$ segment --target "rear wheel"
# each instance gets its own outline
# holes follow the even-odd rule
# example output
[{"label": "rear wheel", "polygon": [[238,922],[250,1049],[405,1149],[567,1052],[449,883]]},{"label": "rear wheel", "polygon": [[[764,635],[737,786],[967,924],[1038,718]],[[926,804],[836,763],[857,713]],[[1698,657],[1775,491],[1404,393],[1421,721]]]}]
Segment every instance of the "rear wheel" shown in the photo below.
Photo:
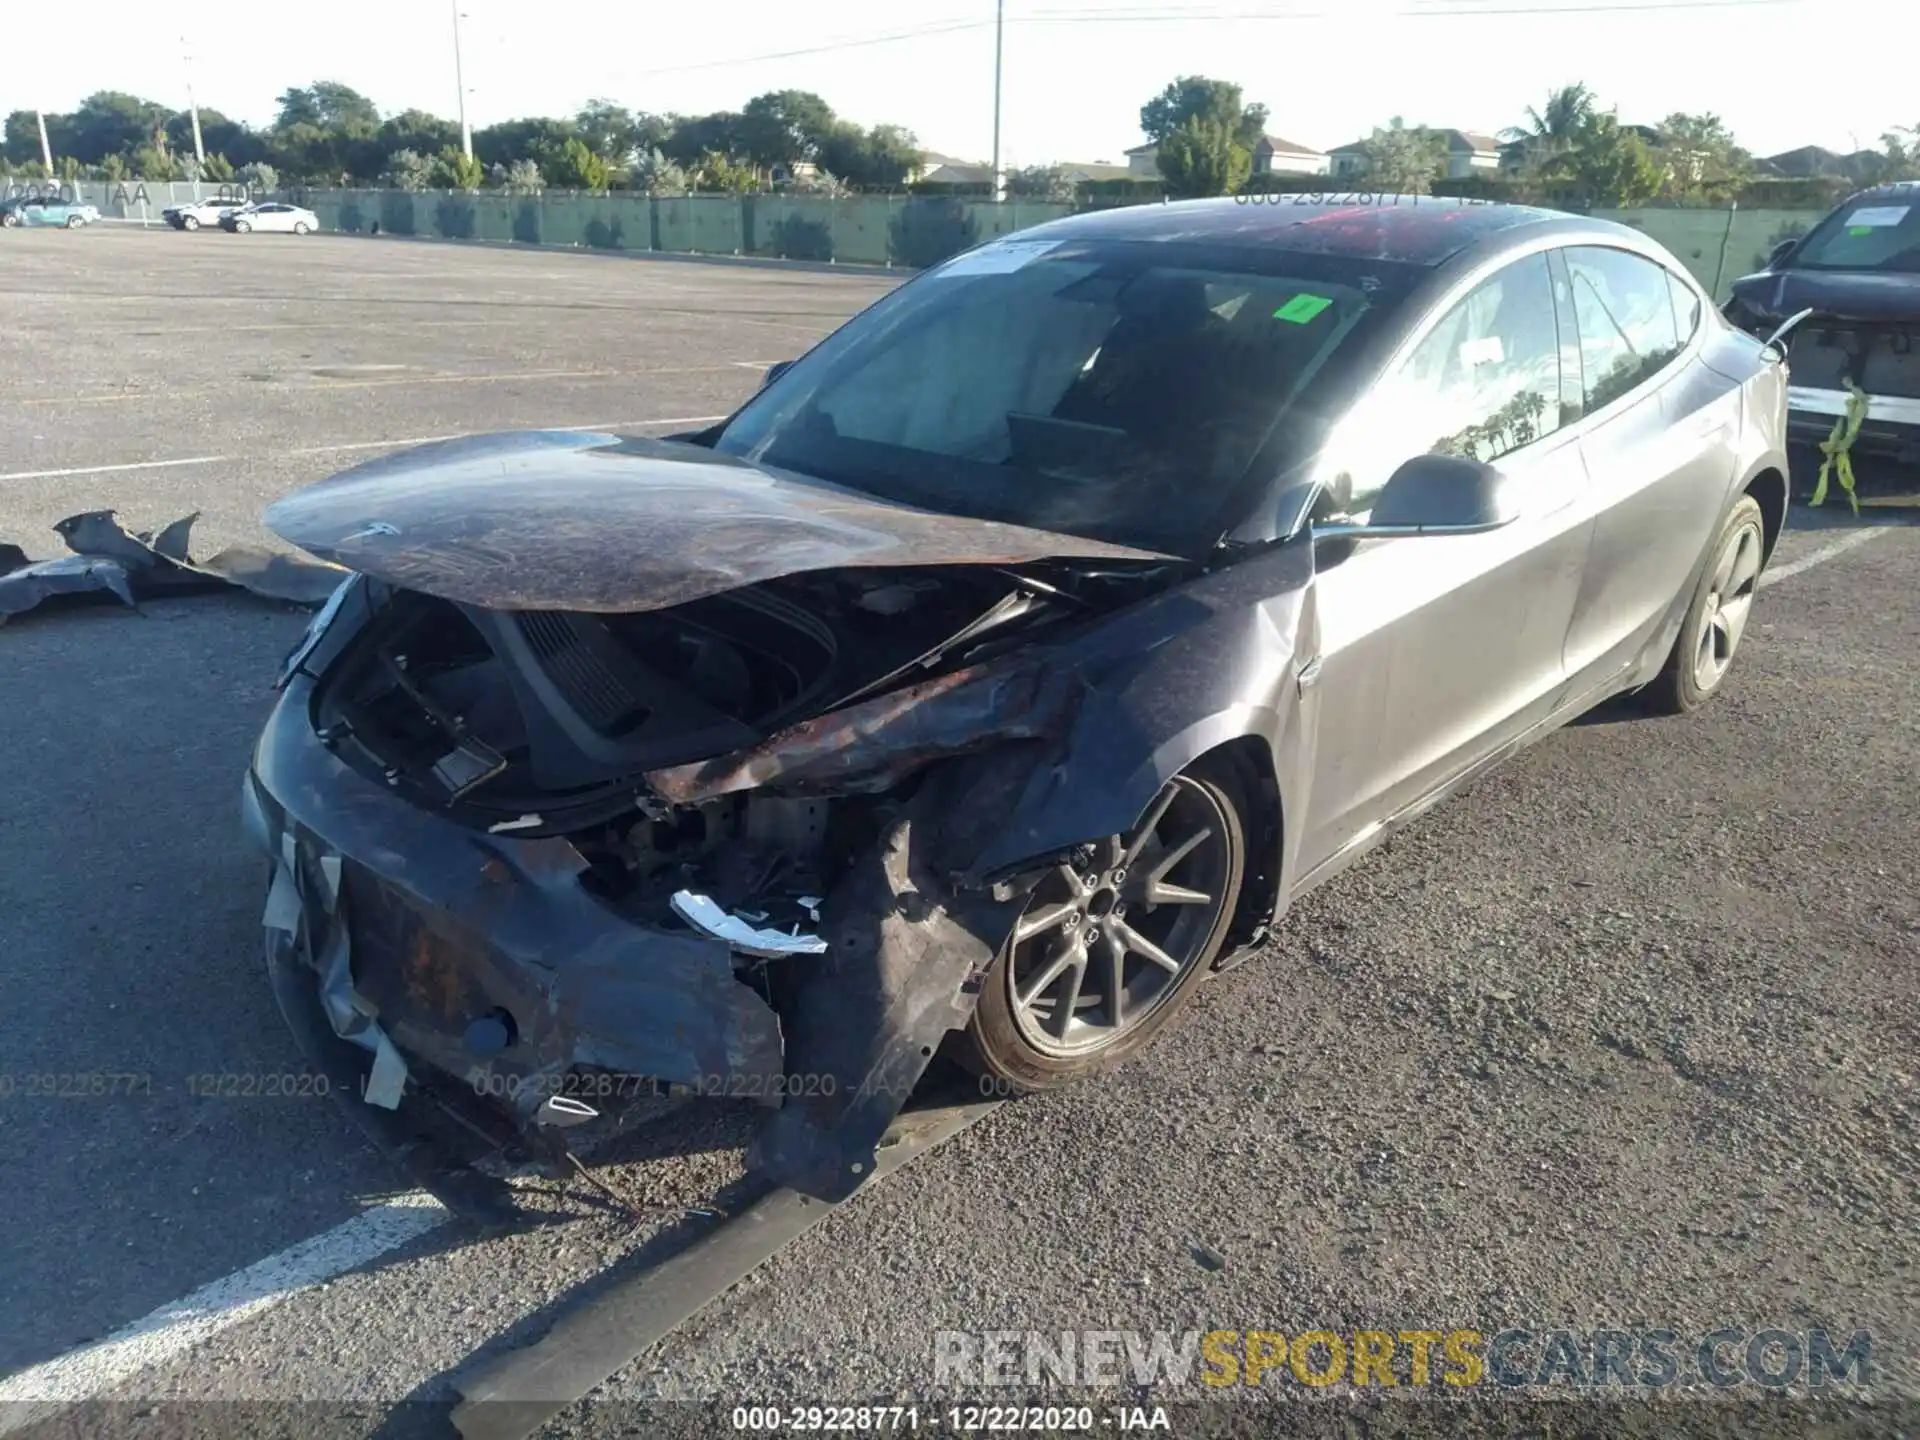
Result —
[{"label": "rear wheel", "polygon": [[1189,1000],[1221,948],[1237,906],[1244,871],[1243,786],[1227,763],[1201,761],[1163,787],[1133,830],[1088,847],[1037,884],[988,974],[959,1058],[977,1072],[1023,1092],[1059,1087],[1105,1070],[1144,1048]]},{"label": "rear wheel", "polygon": [[1733,508],[1715,539],[1710,558],[1669,656],[1658,677],[1640,693],[1644,704],[1659,713],[1680,714],[1698,707],[1719,691],[1746,629],[1766,554],[1762,509],[1752,496],[1743,495]]},{"label": "rear wheel", "polygon": [[18,213],[10,212],[0,213],[0,227],[9,228],[17,228],[21,223]]},{"label": "rear wheel", "polygon": [[65,222],[65,227],[71,229],[76,229],[81,227],[85,222],[83,217],[79,215],[69,215]]},{"label": "rear wheel", "polygon": [[306,235],[310,233],[310,227],[303,221],[294,223],[293,230],[294,235]]}]

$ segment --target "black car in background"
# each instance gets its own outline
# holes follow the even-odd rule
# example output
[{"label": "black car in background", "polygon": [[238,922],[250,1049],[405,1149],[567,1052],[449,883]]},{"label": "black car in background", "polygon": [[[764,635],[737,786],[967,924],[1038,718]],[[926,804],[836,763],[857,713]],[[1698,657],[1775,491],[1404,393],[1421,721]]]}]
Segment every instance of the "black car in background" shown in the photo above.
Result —
[{"label": "black car in background", "polygon": [[1780,244],[1765,270],[1736,281],[1725,314],[1736,325],[1763,338],[1804,309],[1814,312],[1789,336],[1790,436],[1797,446],[1819,443],[1846,411],[1849,378],[1872,398],[1853,451],[1911,465],[1920,460],[1920,181],[1882,185],[1854,195],[1800,237]]}]

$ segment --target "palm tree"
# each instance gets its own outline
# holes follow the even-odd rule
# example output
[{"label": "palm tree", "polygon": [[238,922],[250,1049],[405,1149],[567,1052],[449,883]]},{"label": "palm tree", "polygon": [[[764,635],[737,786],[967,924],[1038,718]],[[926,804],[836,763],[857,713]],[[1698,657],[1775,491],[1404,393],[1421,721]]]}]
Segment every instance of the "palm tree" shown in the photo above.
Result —
[{"label": "palm tree", "polygon": [[1499,138],[1522,146],[1524,155],[1531,159],[1562,152],[1571,146],[1586,129],[1595,115],[1597,98],[1584,84],[1572,84],[1550,92],[1544,109],[1527,108],[1528,125],[1505,129]]}]

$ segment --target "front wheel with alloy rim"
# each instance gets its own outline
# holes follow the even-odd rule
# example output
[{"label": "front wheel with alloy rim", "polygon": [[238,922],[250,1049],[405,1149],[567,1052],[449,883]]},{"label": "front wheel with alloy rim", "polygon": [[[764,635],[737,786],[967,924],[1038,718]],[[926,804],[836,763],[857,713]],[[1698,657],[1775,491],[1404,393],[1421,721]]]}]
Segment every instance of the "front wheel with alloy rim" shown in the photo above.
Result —
[{"label": "front wheel with alloy rim", "polygon": [[1131,831],[1082,848],[1072,859],[1048,872],[1035,886],[987,975],[960,1057],[975,1071],[1018,1091],[1056,1088],[1099,1072],[1141,1050],[1187,1002],[1219,953],[1237,909],[1244,870],[1243,787],[1231,765],[1204,760],[1164,785]]},{"label": "front wheel with alloy rim", "polygon": [[233,227],[236,233],[250,233],[251,229],[250,223],[243,221],[236,221]]},{"label": "front wheel with alloy rim", "polygon": [[1725,679],[1746,629],[1766,557],[1764,521],[1758,501],[1744,494],[1732,509],[1716,537],[1709,558],[1670,655],[1658,677],[1640,694],[1650,709],[1675,715],[1694,709],[1717,693]]},{"label": "front wheel with alloy rim", "polygon": [[182,218],[181,228],[187,231],[196,231],[199,227],[199,221],[194,216],[187,216]]}]

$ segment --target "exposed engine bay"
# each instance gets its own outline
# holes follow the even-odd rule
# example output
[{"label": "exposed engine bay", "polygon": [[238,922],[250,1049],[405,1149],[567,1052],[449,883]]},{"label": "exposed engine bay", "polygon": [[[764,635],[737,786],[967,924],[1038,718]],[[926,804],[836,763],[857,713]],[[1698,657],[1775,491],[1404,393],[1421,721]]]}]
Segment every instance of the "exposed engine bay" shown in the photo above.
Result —
[{"label": "exposed engine bay", "polygon": [[822,900],[910,792],[920,763],[968,749],[961,737],[898,756],[865,783],[844,774],[815,788],[854,794],[781,793],[799,787],[725,782],[725,793],[674,804],[711,757],[780,746],[815,717],[885,706],[902,715],[1010,651],[1156,587],[1177,566],[1081,561],[1028,566],[839,571],[788,576],[661,610],[633,613],[501,612],[376,585],[370,621],[323,675],[313,698],[314,731],[336,756],[413,804],[485,833],[524,839],[565,837],[588,864],[580,884],[620,915],[651,927],[688,928],[731,944],[741,976],[775,1004],[778,963],[818,955]]}]

